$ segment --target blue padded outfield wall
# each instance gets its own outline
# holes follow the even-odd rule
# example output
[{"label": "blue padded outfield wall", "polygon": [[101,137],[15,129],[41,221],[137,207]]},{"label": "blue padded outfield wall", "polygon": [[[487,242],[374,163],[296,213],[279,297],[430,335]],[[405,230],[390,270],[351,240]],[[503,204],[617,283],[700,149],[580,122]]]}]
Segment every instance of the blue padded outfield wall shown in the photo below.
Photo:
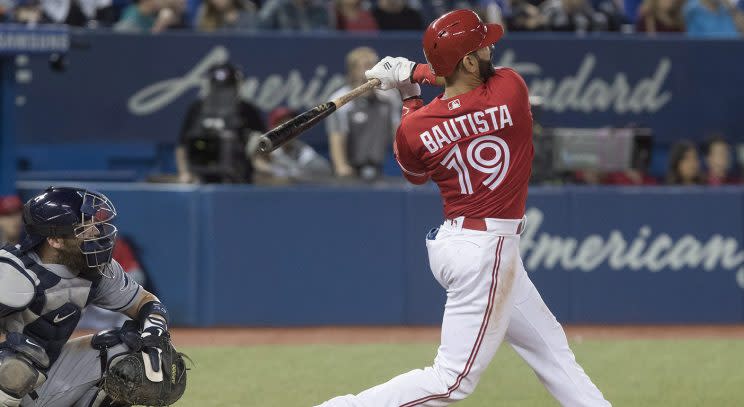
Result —
[{"label": "blue padded outfield wall", "polygon": [[[437,191],[432,186],[372,188],[311,186],[287,188],[164,186],[110,183],[90,186],[109,194],[118,208],[120,233],[132,239],[162,298],[167,302],[177,323],[192,325],[249,325],[272,326],[334,324],[439,324],[445,295],[429,272],[424,237],[427,231],[441,222],[442,212]],[[741,244],[744,231],[744,188],[646,188],[531,188],[528,204],[528,226],[521,239],[524,263],[543,296],[561,321],[576,323],[744,323],[744,249]],[[24,197],[45,187],[46,183],[23,182],[21,186]]]},{"label": "blue padded outfield wall", "polygon": [[[355,46],[372,46],[381,55],[403,55],[423,62],[419,34],[360,35],[327,33],[307,37],[281,33],[227,36],[177,33],[154,36],[120,35],[97,32],[73,34],[66,72],[52,71],[45,56],[32,56],[27,64],[16,68],[27,73],[16,88],[22,102],[16,115],[20,158],[29,169],[37,171],[64,169],[120,170],[139,165],[167,170],[162,158],[170,158],[188,104],[196,98],[208,66],[229,59],[242,66],[246,77],[241,94],[267,112],[280,104],[302,110],[328,100],[328,96],[344,83],[345,54]],[[744,142],[744,98],[741,93],[744,86],[744,41],[613,35],[581,37],[551,33],[547,35],[509,34],[497,48],[496,63],[513,67],[524,76],[533,96],[542,96],[545,109],[538,119],[547,127],[589,127],[638,125],[653,128],[658,145],[664,146],[682,137],[701,140],[714,131],[721,132],[732,141]],[[326,141],[322,124],[305,136],[306,141],[322,146]],[[58,154],[41,154],[51,144]],[[437,90],[428,87],[425,96],[432,97]]]}]

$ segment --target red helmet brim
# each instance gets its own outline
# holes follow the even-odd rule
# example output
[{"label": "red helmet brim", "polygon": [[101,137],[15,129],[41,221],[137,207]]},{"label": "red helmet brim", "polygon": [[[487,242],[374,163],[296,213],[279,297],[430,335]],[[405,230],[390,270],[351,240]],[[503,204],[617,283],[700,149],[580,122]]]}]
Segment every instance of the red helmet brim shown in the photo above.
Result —
[{"label": "red helmet brim", "polygon": [[479,48],[490,46],[494,44],[500,40],[504,33],[503,27],[498,24],[485,24],[486,30],[486,35],[481,43]]}]

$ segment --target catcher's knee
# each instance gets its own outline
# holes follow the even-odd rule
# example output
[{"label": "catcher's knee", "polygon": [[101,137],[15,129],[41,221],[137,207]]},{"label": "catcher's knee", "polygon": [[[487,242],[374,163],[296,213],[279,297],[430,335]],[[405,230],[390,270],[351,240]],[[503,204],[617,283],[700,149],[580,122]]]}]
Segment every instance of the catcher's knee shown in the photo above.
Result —
[{"label": "catcher's knee", "polygon": [[28,394],[43,383],[46,378],[33,364],[26,356],[9,349],[2,349],[0,352],[0,389],[6,393],[16,397],[21,398]]},{"label": "catcher's knee", "polygon": [[16,332],[8,333],[5,341],[0,346],[0,390],[12,396],[21,398],[30,393],[44,383],[46,376],[43,371],[49,367],[49,358],[42,347],[26,336]]}]

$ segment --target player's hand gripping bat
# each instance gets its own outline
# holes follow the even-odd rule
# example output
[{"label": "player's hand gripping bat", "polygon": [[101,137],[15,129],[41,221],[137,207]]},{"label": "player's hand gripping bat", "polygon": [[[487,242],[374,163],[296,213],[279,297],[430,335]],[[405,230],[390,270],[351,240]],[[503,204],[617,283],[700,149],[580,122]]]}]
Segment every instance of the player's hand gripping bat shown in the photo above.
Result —
[{"label": "player's hand gripping bat", "polygon": [[270,152],[275,150],[296,137],[306,130],[313,126],[326,117],[345,104],[367,92],[380,84],[380,79],[372,79],[343,95],[329,102],[317,106],[297,116],[264,134],[260,139],[258,147],[261,152]]}]

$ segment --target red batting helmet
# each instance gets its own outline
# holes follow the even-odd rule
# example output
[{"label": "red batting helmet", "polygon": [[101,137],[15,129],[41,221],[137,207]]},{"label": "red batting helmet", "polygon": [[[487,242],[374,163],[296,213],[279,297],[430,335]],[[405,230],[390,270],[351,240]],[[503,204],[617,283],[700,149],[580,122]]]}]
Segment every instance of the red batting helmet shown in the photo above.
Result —
[{"label": "red batting helmet", "polygon": [[497,42],[503,36],[503,28],[497,24],[484,24],[477,14],[471,10],[461,9],[446,13],[431,23],[424,34],[423,41],[424,52],[428,61],[436,75],[445,77],[452,74],[460,61],[468,54],[481,48],[489,46]]}]

